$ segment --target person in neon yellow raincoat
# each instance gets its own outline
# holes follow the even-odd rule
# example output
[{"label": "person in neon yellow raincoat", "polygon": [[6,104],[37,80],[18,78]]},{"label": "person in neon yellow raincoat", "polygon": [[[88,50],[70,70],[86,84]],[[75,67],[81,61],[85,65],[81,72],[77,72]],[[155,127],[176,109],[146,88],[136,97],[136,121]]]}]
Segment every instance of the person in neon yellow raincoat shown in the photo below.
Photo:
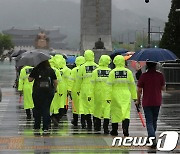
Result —
[{"label": "person in neon yellow raincoat", "polygon": [[78,73],[78,87],[77,89],[79,94],[80,91],[80,94],[79,103],[84,105],[83,106],[86,122],[87,120],[87,129],[90,130],[92,129],[92,125],[91,114],[93,114],[94,101],[93,96],[93,87],[91,81],[92,77],[92,73],[98,66],[94,61],[94,52],[91,50],[86,50],[84,54],[84,55],[86,62],[82,65],[80,67]]},{"label": "person in neon yellow raincoat", "polygon": [[116,67],[110,72],[108,80],[109,87],[108,94],[109,99],[111,100],[110,109],[111,118],[112,124],[112,128],[111,135],[115,135],[114,136],[118,135],[118,123],[121,122],[122,122],[122,127],[124,136],[129,136],[129,128],[130,116],[131,102],[132,98],[135,102],[137,100],[137,96],[136,85],[134,81],[133,75],[131,71],[129,69],[125,68],[125,60],[123,56],[119,55],[114,58],[113,63],[114,63]]},{"label": "person in neon yellow raincoat", "polygon": [[78,124],[78,114],[81,114],[82,118],[81,117],[81,122],[82,126],[86,124],[84,124],[84,118],[83,120],[84,116],[83,118],[84,115],[82,115],[83,111],[83,109],[82,104],[79,104],[79,95],[76,93],[78,92],[77,87],[78,81],[77,83],[78,78],[77,80],[77,74],[80,66],[85,63],[85,58],[82,56],[78,56],[80,57],[77,57],[75,62],[76,66],[76,67],[72,69],[71,74],[71,84],[69,84],[73,87],[70,89],[72,89],[71,93],[72,97],[72,103],[73,117],[72,124],[75,126],[79,125]]},{"label": "person in neon yellow raincoat", "polygon": [[106,94],[108,86],[107,85],[107,80],[111,69],[109,68],[108,67],[111,61],[109,56],[107,55],[102,55],[100,58],[99,63],[99,67],[93,71],[92,80],[92,82],[94,86],[94,109],[93,116],[96,117],[95,122],[95,129],[96,131],[100,131],[101,129],[101,119],[104,119],[103,127],[104,129],[104,134],[109,134],[108,125],[109,125],[110,113],[110,105],[106,100]]},{"label": "person in neon yellow raincoat", "polygon": [[59,116],[59,106],[60,98],[59,93],[60,95],[60,89],[59,89],[61,82],[62,79],[59,69],[55,68],[57,67],[56,60],[53,56],[49,61],[50,64],[52,69],[53,69],[56,75],[58,81],[57,90],[52,101],[50,108],[51,118],[54,124],[54,126],[58,126]]},{"label": "person in neon yellow raincoat", "polygon": [[31,109],[35,108],[34,107],[34,105],[32,97],[32,92],[33,82],[29,82],[28,79],[29,75],[31,72],[33,68],[34,67],[29,66],[25,66],[21,69],[19,78],[18,91],[20,91],[20,96],[22,92],[23,93],[24,103],[24,108],[26,111],[27,119],[31,119]]},{"label": "person in neon yellow raincoat", "polygon": [[70,81],[71,69],[69,69],[66,65],[66,60],[63,58],[59,56],[57,59],[57,61],[59,69],[60,72],[62,77],[61,84],[59,88],[60,92],[60,97],[61,95],[60,100],[59,107],[60,111],[59,109],[59,114],[60,118],[64,115],[62,114],[66,114],[68,107],[68,95],[67,97],[68,92],[72,91],[71,90]]}]

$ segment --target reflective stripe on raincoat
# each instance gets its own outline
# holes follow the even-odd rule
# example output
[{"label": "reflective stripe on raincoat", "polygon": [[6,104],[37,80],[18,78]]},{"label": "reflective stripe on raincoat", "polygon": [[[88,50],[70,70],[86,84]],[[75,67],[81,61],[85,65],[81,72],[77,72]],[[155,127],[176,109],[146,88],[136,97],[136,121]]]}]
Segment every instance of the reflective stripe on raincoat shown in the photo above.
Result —
[{"label": "reflective stripe on raincoat", "polygon": [[[78,73],[78,87],[77,89],[80,93],[79,103],[82,104],[83,104],[84,113],[82,114],[92,114],[93,112],[93,106],[94,101],[93,94],[93,88],[91,80],[92,80],[92,74],[93,70],[95,70],[98,66],[94,61],[94,54],[92,50],[86,50],[84,54],[84,55],[86,62],[82,65],[80,67]],[[88,97],[92,98],[90,99],[92,100],[88,101]]]},{"label": "reflective stripe on raincoat", "polygon": [[119,55],[115,57],[113,61],[116,67],[111,71],[108,79],[109,89],[108,94],[109,94],[107,99],[110,99],[111,101],[110,109],[111,119],[112,123],[116,123],[120,122],[125,119],[130,119],[131,100],[133,99],[137,99],[137,94],[136,87],[133,76],[132,72],[129,69],[125,68],[125,61],[123,56]]},{"label": "reflective stripe on raincoat", "polygon": [[85,62],[85,58],[83,56],[79,56],[78,58],[77,56],[75,63],[76,63],[76,67],[72,69],[71,74],[71,83],[70,85],[72,86],[71,90],[72,88],[71,92],[72,100],[72,109],[73,113],[78,114],[82,114],[83,112],[83,108],[82,104],[79,104],[79,95],[77,94],[78,90],[77,88],[78,88],[77,84],[78,84],[77,80],[78,80],[77,76],[80,65],[84,64]]},{"label": "reflective stripe on raincoat", "polygon": [[93,113],[94,117],[100,118],[104,118],[109,119],[110,117],[110,105],[106,100],[106,95],[108,86],[107,85],[107,80],[111,69],[107,67],[110,63],[110,57],[107,55],[102,55],[99,61],[99,67],[93,71],[92,80],[92,81],[94,88],[94,111]]},{"label": "reflective stripe on raincoat", "polygon": [[28,79],[29,75],[31,72],[33,68],[34,67],[29,66],[25,66],[21,69],[20,73],[18,87],[18,91],[23,91],[24,107],[24,109],[30,109],[34,108],[34,105],[32,97],[32,92],[33,82],[29,82]]}]

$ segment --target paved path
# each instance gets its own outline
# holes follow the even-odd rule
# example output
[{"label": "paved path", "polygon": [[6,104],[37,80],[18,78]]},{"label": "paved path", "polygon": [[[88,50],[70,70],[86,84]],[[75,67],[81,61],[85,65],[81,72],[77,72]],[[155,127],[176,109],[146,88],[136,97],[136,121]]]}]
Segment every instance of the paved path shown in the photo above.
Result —
[{"label": "paved path", "polygon": [[[86,153],[84,152],[93,153],[147,153],[152,152],[147,146],[141,147],[123,147],[111,146],[113,138],[109,135],[105,136],[102,132],[97,134],[97,133],[93,131],[89,132],[80,128],[73,128],[70,122],[72,117],[71,109],[68,111],[67,116],[63,117],[58,128],[54,128],[52,127],[50,136],[34,136],[33,129],[33,120],[26,120],[25,112],[21,103],[19,103],[19,97],[17,92],[13,87],[15,76],[14,66],[12,62],[11,66],[8,62],[3,62],[5,63],[0,63],[0,87],[1,87],[3,96],[2,101],[0,104],[0,153],[3,154],[18,153],[16,154],[25,153],[47,153],[51,154],[56,153],[66,153],[64,152],[73,153],[73,152],[80,153]],[[161,133],[165,131],[176,131],[180,134],[180,91],[171,91],[163,93],[163,103],[162,107],[160,111],[160,117],[158,121],[158,125],[157,136]],[[130,127],[130,136],[146,136],[146,129],[142,127],[133,103],[132,102],[132,107]],[[180,142],[173,152],[176,153],[180,153]],[[119,129],[119,136],[123,136],[120,124]],[[159,150],[155,152],[160,153]]]}]

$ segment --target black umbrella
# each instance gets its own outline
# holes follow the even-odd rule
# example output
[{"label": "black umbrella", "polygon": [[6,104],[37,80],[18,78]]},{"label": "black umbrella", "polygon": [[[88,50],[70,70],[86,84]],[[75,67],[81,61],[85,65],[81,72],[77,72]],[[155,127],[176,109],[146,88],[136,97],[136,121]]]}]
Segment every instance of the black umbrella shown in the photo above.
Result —
[{"label": "black umbrella", "polygon": [[11,55],[11,57],[16,57],[26,52],[28,50],[18,50],[14,51]]},{"label": "black umbrella", "polygon": [[42,62],[51,58],[51,56],[47,53],[33,51],[29,51],[21,55],[20,59],[17,61],[17,66],[27,66],[25,65],[32,66],[36,66]]}]

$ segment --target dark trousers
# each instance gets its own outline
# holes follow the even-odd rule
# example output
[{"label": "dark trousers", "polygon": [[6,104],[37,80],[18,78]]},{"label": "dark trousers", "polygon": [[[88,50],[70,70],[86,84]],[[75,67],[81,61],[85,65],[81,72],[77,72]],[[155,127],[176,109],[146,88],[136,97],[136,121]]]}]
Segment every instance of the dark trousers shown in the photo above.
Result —
[{"label": "dark trousers", "polygon": [[[73,112],[73,122],[72,120],[73,125],[77,126],[78,124],[78,119],[79,115],[78,114],[74,114]],[[85,115],[83,114],[81,114],[81,124],[83,128],[86,126]]]},{"label": "dark trousers", "polygon": [[31,119],[31,109],[26,109],[26,113],[27,119]]},{"label": "dark trousers", "polygon": [[58,121],[63,117],[65,113],[65,109],[64,108],[60,108],[59,110],[58,117]]},{"label": "dark trousers", "polygon": [[[95,130],[100,131],[101,129],[101,119],[97,118],[96,119],[95,126]],[[109,119],[104,119],[103,125],[103,129],[106,131],[108,131]]]},{"label": "dark trousers", "polygon": [[85,114],[85,119],[87,123],[87,129],[92,129],[92,125],[91,114],[87,114],[86,116]]},{"label": "dark trousers", "polygon": [[41,92],[37,93],[38,92],[34,93],[34,91],[32,97],[33,95],[34,109],[34,117],[35,121],[34,125],[34,129],[40,129],[41,121],[41,116],[43,119],[43,130],[47,130],[49,129],[50,121],[51,121],[50,116],[50,106],[54,95],[52,94],[54,93],[39,93]]},{"label": "dark trousers", "polygon": [[82,128],[85,128],[86,126],[85,115],[83,114],[81,114],[81,122]]},{"label": "dark trousers", "polygon": [[[130,120],[128,119],[126,119],[122,121],[122,128],[124,136],[129,136],[129,126]],[[112,123],[112,132],[114,133],[118,133],[118,123]]]},{"label": "dark trousers", "polygon": [[149,107],[143,107],[144,112],[146,121],[146,125],[148,134],[148,137],[156,137],[155,133],[157,128],[157,121],[159,112],[160,106],[151,106]]}]

